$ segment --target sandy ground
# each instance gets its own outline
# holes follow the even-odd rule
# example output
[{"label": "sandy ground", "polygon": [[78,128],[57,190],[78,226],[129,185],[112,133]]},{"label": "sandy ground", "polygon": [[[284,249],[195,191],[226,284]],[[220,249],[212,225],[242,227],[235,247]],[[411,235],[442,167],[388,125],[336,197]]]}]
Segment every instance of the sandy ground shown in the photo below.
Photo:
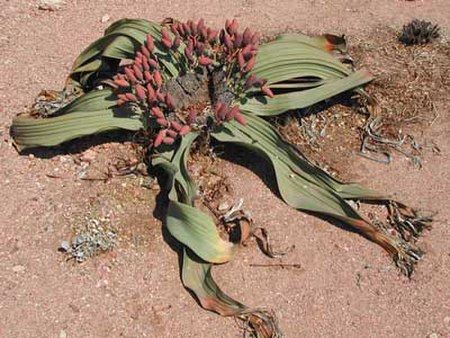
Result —
[{"label": "sandy ground", "polygon": [[[179,278],[177,256],[163,240],[160,221],[153,216],[155,191],[140,188],[137,179],[118,177],[105,182],[80,180],[78,174],[82,168],[77,160],[79,155],[56,152],[49,158],[34,156],[19,156],[12,146],[8,131],[12,117],[29,105],[40,89],[60,89],[75,57],[88,43],[97,38],[112,21],[125,17],[139,17],[157,21],[170,16],[181,20],[205,18],[208,25],[220,27],[227,18],[235,17],[243,24],[267,34],[290,30],[318,33],[330,32],[360,38],[383,26],[400,27],[409,19],[418,17],[438,21],[448,37],[450,22],[447,1],[356,0],[352,1],[227,1],[66,1],[55,11],[38,10],[38,1],[0,1],[0,134],[0,337],[240,337],[241,333],[232,320],[222,318],[202,310],[182,287]],[[276,245],[296,245],[295,249],[282,262],[301,264],[302,269],[252,268],[250,263],[270,263],[253,244],[242,250],[234,261],[215,270],[215,275],[224,290],[250,306],[272,308],[277,315],[286,337],[450,337],[450,264],[448,192],[450,188],[449,100],[448,96],[435,104],[439,115],[433,126],[423,130],[423,135],[437,143],[441,150],[441,155],[425,154],[423,170],[414,169],[400,157],[388,166],[366,160],[353,153],[348,170],[359,181],[373,188],[391,193],[408,204],[439,212],[434,228],[419,241],[427,253],[411,281],[400,275],[380,248],[357,235],[291,209],[282,204],[255,174],[240,165],[226,163],[224,170],[234,171],[232,185],[236,198],[243,197],[256,222],[269,229]],[[114,251],[80,264],[69,263],[57,249],[62,240],[71,238],[74,228],[86,215],[107,216],[122,235],[122,240]],[[98,145],[90,156],[91,167],[103,168],[112,159],[104,156],[126,151],[127,145]]]}]

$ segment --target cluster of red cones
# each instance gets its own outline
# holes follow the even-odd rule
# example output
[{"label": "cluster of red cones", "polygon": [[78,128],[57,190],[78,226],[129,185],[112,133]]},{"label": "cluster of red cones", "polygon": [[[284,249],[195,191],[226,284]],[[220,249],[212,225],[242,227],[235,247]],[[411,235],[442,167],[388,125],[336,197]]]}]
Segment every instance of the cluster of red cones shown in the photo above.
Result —
[{"label": "cluster of red cones", "polygon": [[[166,28],[162,28],[160,45],[168,52],[183,56],[189,69],[194,70],[198,67],[225,67],[228,76],[227,80],[231,83],[235,91],[244,92],[252,88],[259,88],[266,96],[273,97],[272,91],[265,85],[266,81],[258,78],[251,72],[255,64],[256,55],[258,50],[259,33],[252,33],[248,27],[242,33],[238,31],[238,24],[236,20],[226,21],[225,28],[218,32],[206,27],[203,18],[198,22],[188,21],[184,23],[175,22],[170,27],[170,33]],[[197,113],[191,110],[185,122],[174,117],[177,104],[171,94],[163,91],[163,79],[160,69],[160,64],[155,52],[155,42],[149,33],[146,41],[136,53],[133,65],[124,67],[124,72],[116,75],[113,82],[119,89],[117,105],[121,105],[130,102],[140,105],[159,126],[159,130],[153,142],[154,148],[163,144],[173,144],[176,138],[189,132]],[[234,120],[246,126],[247,122],[240,111],[238,105],[230,106],[224,103],[217,102],[214,107],[214,120],[219,124]],[[180,48],[183,44],[184,50]]]}]

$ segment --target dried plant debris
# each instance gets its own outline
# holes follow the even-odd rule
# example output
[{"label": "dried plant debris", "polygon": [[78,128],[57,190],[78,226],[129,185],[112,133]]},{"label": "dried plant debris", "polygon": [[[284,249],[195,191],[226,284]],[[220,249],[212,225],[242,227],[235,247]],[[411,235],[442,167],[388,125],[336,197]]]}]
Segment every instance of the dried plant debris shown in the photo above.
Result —
[{"label": "dried plant debris", "polygon": [[439,26],[428,21],[415,19],[409,23],[403,26],[403,29],[399,38],[401,42],[407,45],[427,44],[431,42],[435,39],[439,37]]},{"label": "dried plant debris", "polygon": [[66,253],[68,260],[74,260],[80,263],[85,261],[89,258],[96,256],[99,254],[112,250],[115,246],[117,242],[117,232],[111,225],[110,219],[106,217],[98,219],[87,216],[84,220],[80,230],[78,231],[76,236],[70,241],[64,240],[61,244],[59,249]]}]

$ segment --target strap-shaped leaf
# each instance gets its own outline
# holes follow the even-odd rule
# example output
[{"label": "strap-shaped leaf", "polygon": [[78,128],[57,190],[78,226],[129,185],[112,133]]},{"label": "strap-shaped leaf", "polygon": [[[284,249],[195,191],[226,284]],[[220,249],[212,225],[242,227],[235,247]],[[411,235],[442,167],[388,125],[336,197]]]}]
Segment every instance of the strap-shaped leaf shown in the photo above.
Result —
[{"label": "strap-shaped leaf", "polygon": [[220,289],[214,280],[211,274],[212,265],[207,263],[200,262],[193,257],[192,253],[185,249],[183,253],[182,278],[184,286],[194,293],[199,302],[204,309],[215,312],[223,316],[233,316],[241,321],[247,331],[251,333],[253,337],[260,338],[281,338],[282,334],[273,315],[265,310],[257,309],[251,309],[230,297]]},{"label": "strap-shaped leaf", "polygon": [[235,244],[224,240],[219,236],[216,225],[209,216],[198,209],[175,201],[170,201],[167,214],[166,224],[168,229],[172,236],[195,252],[199,257],[207,262],[218,264],[227,262],[232,258],[237,248]]},{"label": "strap-shaped leaf", "polygon": [[235,122],[227,124],[222,131],[213,134],[213,137],[222,142],[235,143],[250,149],[263,157],[273,166],[280,194],[287,204],[295,208],[327,215],[346,221],[350,219],[361,220],[361,216],[343,199],[348,198],[362,199],[371,198],[379,198],[380,194],[356,184],[344,184],[336,180],[320,169],[313,165],[297,152],[293,146],[284,141],[278,133],[269,123],[258,117],[250,114],[245,114],[248,124],[244,127]]},{"label": "strap-shaped leaf", "polygon": [[289,92],[275,93],[275,97],[271,99],[266,96],[258,95],[258,90],[254,89],[247,92],[247,98],[242,101],[242,110],[261,116],[273,116],[292,109],[304,108],[349,90],[355,89],[372,80],[372,76],[366,71],[353,72],[327,51],[327,46],[331,48],[332,43],[328,42],[325,37],[313,38],[300,35],[282,35],[277,39],[261,46],[256,58],[255,66],[253,72],[257,77],[267,80],[267,86],[273,89],[283,89]]},{"label": "strap-shaped leaf", "polygon": [[197,255],[206,262],[215,263],[224,263],[230,260],[233,256],[236,250],[237,246],[230,242],[223,240],[219,235],[216,225],[211,217],[194,207],[193,203],[196,193],[194,185],[189,176],[186,164],[188,158],[190,147],[192,143],[198,135],[195,133],[190,133],[183,137],[179,146],[175,151],[170,151],[162,154],[154,159],[152,163],[156,166],[160,166],[165,170],[169,177],[169,205],[167,215],[166,224],[167,228],[173,237],[188,247]]},{"label": "strap-shaped leaf", "polygon": [[117,129],[122,129],[136,131],[142,128],[143,126],[139,115],[131,111],[115,108],[115,102],[112,98],[112,94],[111,90],[104,90],[100,91],[93,91],[78,98],[60,111],[61,115],[44,119],[37,119],[27,116],[19,116],[13,119],[11,130],[15,143],[19,150],[37,147],[46,147],[55,146],[60,144],[80,137]]},{"label": "strap-shaped leaf", "polygon": [[332,81],[328,81],[317,87],[310,89],[290,92],[286,94],[278,94],[273,98],[269,98],[265,96],[257,96],[249,100],[240,106],[242,110],[261,116],[272,116],[280,114],[289,110],[304,108],[332,97],[349,90],[354,89],[372,80],[372,76],[364,71],[360,71],[352,73],[348,76]]},{"label": "strap-shaped leaf", "polygon": [[201,263],[193,259],[192,253],[185,249],[183,253],[182,274],[182,279],[184,286],[194,292],[203,308],[217,313],[223,316],[228,316],[235,315],[243,311],[247,307],[223,293],[212,278],[211,271],[212,265],[207,263]]},{"label": "strap-shaped leaf", "polygon": [[169,78],[179,75],[179,68],[176,60],[172,59],[165,49],[161,47],[161,28],[159,24],[147,20],[137,19],[123,19],[113,23],[105,32],[105,35],[92,43],[79,55],[72,66],[71,79],[80,85],[84,88],[87,84],[91,77],[99,71],[106,60],[105,58],[116,59],[121,59],[132,58],[136,52],[145,41],[147,34],[151,34],[155,40],[155,52],[163,66],[163,75]]}]

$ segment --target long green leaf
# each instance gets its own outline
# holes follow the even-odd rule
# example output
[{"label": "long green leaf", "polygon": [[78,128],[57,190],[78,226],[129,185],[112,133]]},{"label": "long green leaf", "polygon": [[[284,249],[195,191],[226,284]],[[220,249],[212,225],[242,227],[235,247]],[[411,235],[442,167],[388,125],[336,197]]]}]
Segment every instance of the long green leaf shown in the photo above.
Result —
[{"label": "long green leaf", "polygon": [[213,279],[211,273],[212,264],[202,263],[195,260],[189,252],[185,249],[183,253],[182,276],[182,280],[185,287],[194,292],[203,308],[217,313],[223,316],[229,316],[238,314],[247,308],[246,306],[236,301],[222,292]]},{"label": "long green leaf", "polygon": [[372,76],[364,71],[357,71],[341,79],[324,83],[320,86],[314,88],[276,95],[273,99],[265,96],[257,96],[250,99],[240,106],[242,110],[248,112],[261,116],[274,116],[293,109],[298,109],[307,107],[344,92],[358,87],[372,80]]},{"label": "long green leaf", "polygon": [[353,72],[344,65],[326,50],[326,41],[325,37],[311,38],[300,35],[282,35],[277,39],[261,46],[257,55],[253,73],[260,78],[267,80],[267,87],[274,89],[290,89],[287,93],[275,93],[275,97],[271,99],[260,94],[254,89],[247,92],[247,98],[241,101],[242,110],[261,116],[272,116],[280,114],[288,110],[302,108],[309,106],[349,90],[355,89],[372,80],[372,76],[364,71]]},{"label": "long green leaf", "polygon": [[111,90],[104,90],[100,91],[93,91],[78,98],[58,112],[59,116],[42,119],[37,119],[26,116],[19,116],[13,119],[11,130],[15,143],[19,150],[37,147],[46,147],[55,146],[60,144],[77,138],[111,130],[122,129],[136,131],[143,127],[142,123],[138,114],[122,109],[118,109],[115,105]]},{"label": "long green leaf", "polygon": [[105,32],[105,35],[92,43],[78,56],[74,63],[70,77],[76,82],[86,89],[87,84],[91,78],[95,74],[102,68],[103,62],[107,62],[107,58],[114,59],[121,59],[132,58],[136,52],[145,41],[147,34],[151,34],[154,38],[156,47],[154,52],[158,57],[163,67],[163,75],[167,78],[178,76],[179,72],[179,68],[178,61],[172,58],[162,46],[160,42],[161,36],[161,28],[159,24],[147,20],[137,19],[123,19],[113,23]]},{"label": "long green leaf", "polygon": [[[183,263],[182,268],[182,280],[185,287],[193,292],[203,308],[217,313],[223,316],[234,316],[239,319],[253,331],[257,337],[280,337],[280,332],[272,316],[264,311],[250,309],[227,295],[218,287],[211,274],[213,265],[209,262],[222,263],[229,259],[236,248],[220,239],[213,221],[206,215],[193,207],[196,191],[195,186],[188,173],[186,166],[187,157],[189,153],[190,146],[197,136],[194,132],[183,137],[179,146],[174,149],[167,149],[152,159],[152,164],[164,170],[168,176],[169,204],[166,225],[169,231],[184,247],[182,254]],[[224,244],[227,250],[220,249]]]},{"label": "long green leaf", "polygon": [[190,147],[192,143],[198,135],[195,133],[190,133],[181,139],[182,140],[179,146],[176,150],[161,154],[152,161],[153,165],[162,167],[168,175],[170,184],[169,201],[166,223],[167,228],[173,237],[191,249],[197,255],[206,262],[215,263],[224,263],[230,260],[233,256],[236,250],[237,246],[230,242],[224,240],[220,237],[216,226],[212,218],[193,206],[193,202],[196,192],[187,170],[186,164]]},{"label": "long green leaf", "polygon": [[283,140],[273,127],[269,123],[258,117],[250,114],[245,115],[249,123],[244,127],[235,122],[227,124],[222,131],[213,134],[213,137],[222,142],[239,144],[257,153],[267,160],[274,168],[277,184],[282,198],[291,206],[298,209],[325,214],[345,221],[349,219],[362,220],[359,214],[345,202],[345,198],[365,199],[380,198],[380,194],[356,184],[344,184],[336,180],[320,169],[312,165],[289,144]]}]

